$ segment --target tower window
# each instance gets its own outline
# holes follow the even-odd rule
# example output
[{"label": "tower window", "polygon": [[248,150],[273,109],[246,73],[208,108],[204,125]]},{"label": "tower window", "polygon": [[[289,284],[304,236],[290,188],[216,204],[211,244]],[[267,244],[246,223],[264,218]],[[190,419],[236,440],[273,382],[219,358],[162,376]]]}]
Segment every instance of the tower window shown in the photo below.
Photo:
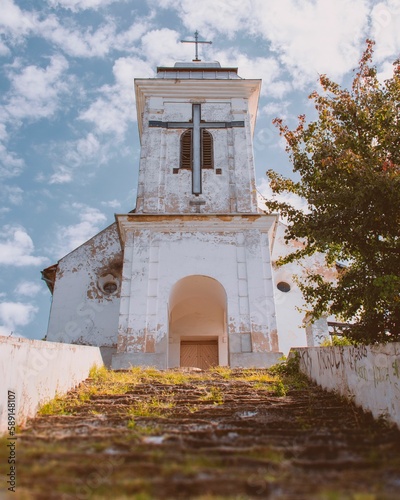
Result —
[{"label": "tower window", "polygon": [[188,129],[181,135],[180,154],[180,168],[191,169],[192,167],[192,130]]},{"label": "tower window", "polygon": [[213,138],[210,132],[202,128],[201,133],[201,168],[208,168],[213,169]]},{"label": "tower window", "polygon": [[[202,128],[201,133],[201,168],[211,169],[214,167],[213,162],[213,138],[210,132]],[[181,135],[180,146],[180,168],[188,169],[192,169],[192,129],[188,129]]]}]

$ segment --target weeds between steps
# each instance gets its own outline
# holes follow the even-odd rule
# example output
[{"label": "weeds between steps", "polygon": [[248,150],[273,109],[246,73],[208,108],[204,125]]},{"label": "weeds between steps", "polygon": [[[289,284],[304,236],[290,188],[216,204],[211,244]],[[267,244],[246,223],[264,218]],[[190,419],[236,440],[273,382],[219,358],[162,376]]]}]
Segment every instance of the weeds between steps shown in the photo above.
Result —
[{"label": "weeds between steps", "polygon": [[[203,391],[198,401],[219,405],[224,403],[223,389],[218,385],[219,381],[232,381],[248,383],[256,390],[263,390],[273,396],[284,397],[290,390],[300,388],[308,382],[298,369],[298,359],[292,358],[279,363],[268,369],[235,369],[219,366],[206,371],[192,371],[170,370],[162,371],[152,368],[133,367],[129,370],[113,371],[103,367],[93,367],[90,371],[89,378],[83,382],[74,390],[64,396],[58,395],[53,399],[43,404],[39,410],[38,415],[69,415],[74,414],[84,405],[90,402],[92,398],[108,396],[124,395],[144,384],[162,384],[168,387],[190,384],[194,384]],[[168,399],[168,394],[163,394],[149,400],[143,397],[143,401],[135,401],[130,410],[131,416],[165,416],[171,413],[174,405],[172,401]]]}]

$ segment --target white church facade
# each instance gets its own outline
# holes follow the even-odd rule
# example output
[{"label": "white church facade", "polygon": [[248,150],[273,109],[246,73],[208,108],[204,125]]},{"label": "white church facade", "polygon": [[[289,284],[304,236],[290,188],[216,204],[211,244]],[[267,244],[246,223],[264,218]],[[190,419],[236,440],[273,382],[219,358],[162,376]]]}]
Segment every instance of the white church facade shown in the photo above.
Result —
[{"label": "white church facade", "polygon": [[[272,365],[293,346],[316,345],[327,333],[325,323],[320,323],[316,328],[304,325],[304,314],[296,309],[302,305],[301,295],[292,278],[298,269],[291,266],[276,268],[274,261],[289,248],[283,244],[284,227],[275,214],[268,215],[258,208],[252,145],[261,81],[240,79],[235,68],[223,68],[217,63],[191,62],[158,69],[156,78],[135,80],[136,101],[141,149],[136,209],[128,214],[117,214],[115,223],[44,271],[43,276],[53,294],[47,340],[100,346],[107,365],[115,369],[124,369],[133,366],[152,366],[162,369],[170,367],[228,365],[234,367],[266,367]],[[323,265],[314,260],[310,265]]]}]

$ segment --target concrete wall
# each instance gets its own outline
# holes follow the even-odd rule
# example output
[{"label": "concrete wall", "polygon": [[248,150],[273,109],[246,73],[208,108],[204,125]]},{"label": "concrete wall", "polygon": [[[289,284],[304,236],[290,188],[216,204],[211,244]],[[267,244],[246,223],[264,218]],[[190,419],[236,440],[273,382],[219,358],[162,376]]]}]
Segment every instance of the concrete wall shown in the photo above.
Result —
[{"label": "concrete wall", "polygon": [[[275,221],[275,217],[258,214],[220,216],[202,215],[151,215],[133,214],[117,216],[125,246],[119,330],[118,354],[113,357],[113,368],[127,367],[116,362],[120,354],[132,353],[132,365],[137,357],[139,364],[146,364],[141,354],[138,358],[135,353],[158,354],[157,360],[165,358],[160,368],[167,368],[168,351],[178,339],[169,328],[169,306],[171,290],[180,280],[192,276],[203,276],[217,280],[226,292],[227,308],[227,325],[228,343],[232,366],[246,366],[251,354],[258,353],[252,366],[259,366],[261,354],[280,351],[276,329],[268,234]],[[268,361],[265,357],[260,366],[265,366]],[[208,335],[216,335],[211,330]],[[123,355],[124,364],[127,358]]]},{"label": "concrete wall", "polygon": [[[58,264],[47,336],[48,341],[105,347],[116,347],[117,341],[117,333],[120,298],[120,289],[122,269],[122,252],[115,222],[82,245],[61,259]],[[117,287],[114,293],[106,293],[102,286],[107,282],[114,282]]]},{"label": "concrete wall", "polygon": [[[28,417],[33,417],[36,413],[39,405],[53,398],[57,394],[63,394],[87,378],[91,367],[95,365],[99,366],[103,365],[100,349],[96,347],[72,345],[19,338],[14,339],[0,336],[0,378],[1,382],[0,401],[0,435],[7,432],[7,426],[9,410],[8,405],[8,395],[15,404],[16,423],[20,425],[24,423]],[[9,405],[11,411],[14,405]]]},{"label": "concrete wall", "polygon": [[[318,253],[303,259],[301,263],[293,262],[279,267],[274,263],[279,259],[303,247],[303,243],[299,241],[291,241],[286,243],[284,238],[287,226],[279,221],[277,228],[271,257],[272,262],[276,316],[280,350],[286,355],[293,346],[304,347],[311,347],[318,346],[328,335],[328,329],[326,317],[312,324],[307,324],[304,298],[294,278],[296,276],[304,281],[308,271],[316,272],[329,281],[336,278],[336,269],[326,267],[324,255]],[[276,287],[281,281],[290,285],[290,291],[282,292]]]},{"label": "concrete wall", "polygon": [[296,348],[291,351],[292,356],[295,350],[300,356],[300,370],[324,389],[336,391],[343,396],[353,398],[355,403],[373,414],[376,418],[383,416],[400,427],[400,342],[385,345],[356,347],[352,346],[316,348]]}]

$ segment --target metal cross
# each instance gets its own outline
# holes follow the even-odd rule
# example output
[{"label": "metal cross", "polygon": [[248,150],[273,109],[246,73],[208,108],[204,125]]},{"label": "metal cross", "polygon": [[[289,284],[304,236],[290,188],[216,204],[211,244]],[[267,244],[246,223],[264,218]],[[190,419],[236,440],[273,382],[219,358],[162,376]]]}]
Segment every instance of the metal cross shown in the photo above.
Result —
[{"label": "metal cross", "polygon": [[181,39],[181,43],[194,43],[195,45],[195,59],[193,59],[193,62],[199,62],[200,60],[198,57],[198,44],[212,44],[212,42],[210,41],[202,41],[198,40],[199,33],[198,33],[197,29],[194,34],[195,39],[194,41],[182,40]]},{"label": "metal cross", "polygon": [[223,129],[235,127],[244,127],[244,121],[218,122],[207,122],[201,121],[201,104],[192,104],[192,122],[173,122],[149,121],[149,127],[168,128],[166,129],[177,128],[192,129],[192,156],[193,160],[192,171],[192,190],[193,194],[198,195],[202,193],[201,178],[201,129],[205,129],[216,128]]}]

